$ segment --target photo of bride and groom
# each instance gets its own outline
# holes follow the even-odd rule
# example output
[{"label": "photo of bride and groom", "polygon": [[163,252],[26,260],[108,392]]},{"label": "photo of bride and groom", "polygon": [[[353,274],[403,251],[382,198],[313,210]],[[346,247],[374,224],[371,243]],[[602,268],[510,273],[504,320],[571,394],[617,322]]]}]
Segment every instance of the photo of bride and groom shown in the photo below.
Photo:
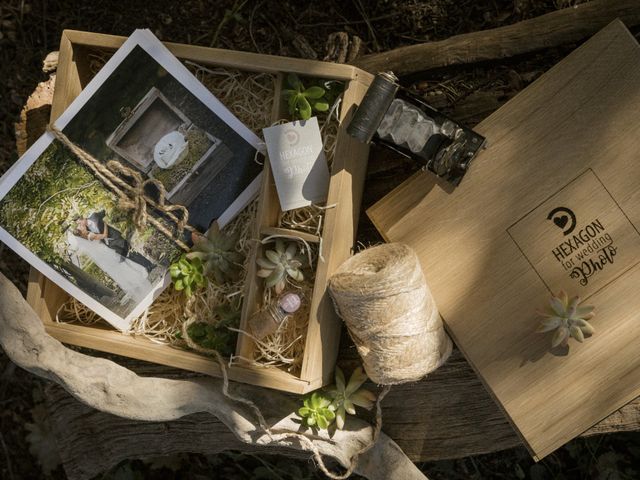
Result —
[{"label": "photo of bride and groom", "polygon": [[119,230],[105,222],[106,211],[102,210],[91,214],[85,217],[79,216],[74,219],[74,224],[67,231],[68,252],[74,254],[77,258],[81,255],[87,257],[137,303],[142,301],[152,290],[151,273],[156,267],[154,263],[142,254],[135,250]]}]

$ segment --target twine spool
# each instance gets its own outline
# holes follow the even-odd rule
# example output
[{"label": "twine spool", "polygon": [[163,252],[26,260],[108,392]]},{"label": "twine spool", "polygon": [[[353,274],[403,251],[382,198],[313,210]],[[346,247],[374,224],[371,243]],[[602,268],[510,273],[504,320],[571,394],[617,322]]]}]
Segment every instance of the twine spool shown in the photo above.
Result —
[{"label": "twine spool", "polygon": [[344,262],[330,280],[329,288],[338,313],[343,319],[363,361],[365,370],[370,379],[379,384],[392,385],[418,380],[442,365],[451,353],[452,343],[445,331],[433,298],[428,287],[416,253],[405,244],[391,243],[367,249]]}]

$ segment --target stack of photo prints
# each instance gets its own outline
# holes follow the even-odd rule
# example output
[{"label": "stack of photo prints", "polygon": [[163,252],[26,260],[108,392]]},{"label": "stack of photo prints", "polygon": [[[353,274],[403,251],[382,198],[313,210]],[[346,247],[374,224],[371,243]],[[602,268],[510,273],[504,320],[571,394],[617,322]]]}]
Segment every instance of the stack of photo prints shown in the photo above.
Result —
[{"label": "stack of photo prints", "polygon": [[118,329],[126,331],[134,319],[143,313],[168,283],[167,269],[180,253],[179,247],[166,234],[180,229],[160,215],[160,225],[166,226],[164,234],[155,222],[144,222],[144,228],[137,228],[130,206],[123,205],[122,198],[100,172],[107,168],[113,171],[115,160],[119,175],[130,187],[120,185],[121,189],[141,188],[145,195],[155,198],[160,183],[165,204],[186,206],[189,225],[204,233],[214,220],[223,227],[253,199],[259,189],[262,165],[258,158],[263,149],[262,140],[241,122],[171,54],[161,42],[148,30],[138,30],[123,44],[54,124],[0,180],[0,239],[43,274]]}]

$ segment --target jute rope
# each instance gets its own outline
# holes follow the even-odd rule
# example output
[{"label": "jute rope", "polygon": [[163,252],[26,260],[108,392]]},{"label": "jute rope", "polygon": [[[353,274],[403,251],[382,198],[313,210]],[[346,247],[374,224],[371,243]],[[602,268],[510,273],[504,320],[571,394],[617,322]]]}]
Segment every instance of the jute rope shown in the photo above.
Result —
[{"label": "jute rope", "polygon": [[[118,196],[120,208],[132,210],[133,223],[138,230],[144,230],[148,221],[159,231],[175,242],[182,250],[189,251],[189,247],[178,237],[185,230],[194,232],[194,228],[188,225],[188,211],[185,206],[165,203],[166,189],[162,183],[154,179],[144,179],[139,172],[126,166],[115,160],[110,160],[105,163],[101,162],[70,140],[63,132],[53,125],[49,125],[49,131],[62,143],[86,166],[92,171],[101,182]],[[148,213],[148,206],[158,211],[176,225],[177,235],[158,219]],[[155,199],[147,194],[147,188],[150,186],[154,187],[158,193]]]},{"label": "jute rope", "polygon": [[411,248],[403,244],[391,243],[367,249],[344,262],[330,279],[329,288],[337,310],[347,326],[350,334],[363,360],[365,370],[370,379],[378,384],[391,385],[418,380],[443,364],[451,353],[452,343],[445,331],[435,304],[427,285],[417,256]]}]

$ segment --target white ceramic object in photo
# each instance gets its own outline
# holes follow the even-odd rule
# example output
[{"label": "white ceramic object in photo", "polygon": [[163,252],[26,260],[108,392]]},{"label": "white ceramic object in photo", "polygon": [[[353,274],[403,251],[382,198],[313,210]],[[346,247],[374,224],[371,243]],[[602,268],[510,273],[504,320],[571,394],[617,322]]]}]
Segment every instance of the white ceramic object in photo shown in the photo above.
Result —
[{"label": "white ceramic object in photo", "polygon": [[154,161],[161,169],[167,169],[172,167],[184,159],[188,152],[188,142],[185,138],[184,135],[177,131],[172,131],[161,138],[156,144],[154,148]]}]

